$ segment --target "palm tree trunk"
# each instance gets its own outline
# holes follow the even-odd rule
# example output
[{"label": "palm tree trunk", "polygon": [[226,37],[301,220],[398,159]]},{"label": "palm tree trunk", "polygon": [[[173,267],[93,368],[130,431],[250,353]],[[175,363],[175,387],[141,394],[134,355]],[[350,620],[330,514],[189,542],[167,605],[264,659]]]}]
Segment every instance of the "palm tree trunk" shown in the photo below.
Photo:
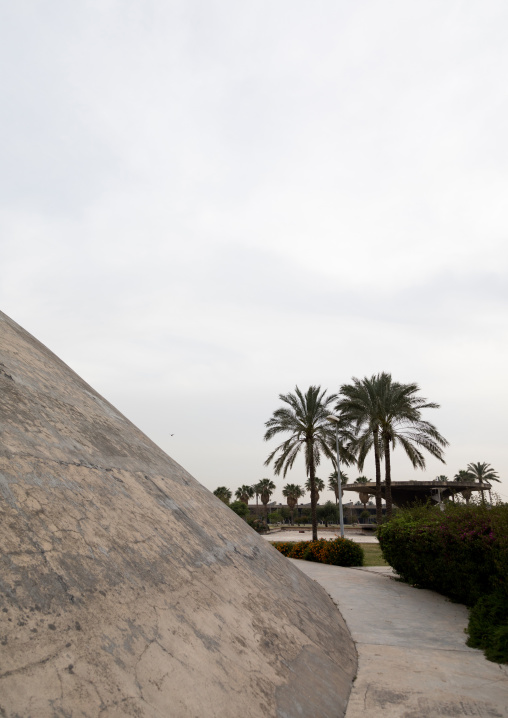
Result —
[{"label": "palm tree trunk", "polygon": [[381,525],[382,521],[381,485],[381,472],[379,448],[379,440],[378,429],[377,426],[374,430],[374,450],[375,462],[376,484],[376,492],[375,496],[376,506],[376,521],[377,525]]},{"label": "palm tree trunk", "polygon": [[315,470],[313,450],[313,446],[311,442],[309,442],[308,449],[310,455],[309,464],[309,473],[311,492],[311,510],[312,532],[313,541],[317,541],[317,517],[316,506],[317,502],[315,486]]},{"label": "palm tree trunk", "polygon": [[388,520],[392,515],[392,508],[391,485],[391,467],[390,452],[389,435],[385,432],[383,436],[384,443],[385,465],[385,491],[386,513]]}]

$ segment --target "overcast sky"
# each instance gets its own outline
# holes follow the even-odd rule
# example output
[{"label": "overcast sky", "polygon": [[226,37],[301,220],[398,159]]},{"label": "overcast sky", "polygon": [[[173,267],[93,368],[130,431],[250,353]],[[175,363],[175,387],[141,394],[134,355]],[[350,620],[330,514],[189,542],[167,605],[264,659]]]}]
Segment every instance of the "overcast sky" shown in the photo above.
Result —
[{"label": "overcast sky", "polygon": [[[508,111],[508,4],[504,1],[258,0],[254,3],[210,0],[49,0],[45,3],[20,0],[0,5],[1,108],[0,207],[0,308],[51,349],[208,488],[240,486],[274,474],[262,465],[272,446],[263,442],[264,423],[280,404],[278,394],[318,384],[332,392],[352,378],[389,370],[397,381],[418,381],[423,395],[442,405],[426,415],[449,441],[445,466],[429,458],[426,472],[417,471],[395,450],[393,480],[432,479],[441,472],[451,477],[469,462],[488,461],[501,474],[500,494],[508,501],[507,407]],[[290,482],[305,482],[302,465],[289,474]],[[327,462],[317,472],[325,480],[332,468]],[[363,472],[374,478],[373,457]],[[274,498],[281,501],[282,476]]]}]

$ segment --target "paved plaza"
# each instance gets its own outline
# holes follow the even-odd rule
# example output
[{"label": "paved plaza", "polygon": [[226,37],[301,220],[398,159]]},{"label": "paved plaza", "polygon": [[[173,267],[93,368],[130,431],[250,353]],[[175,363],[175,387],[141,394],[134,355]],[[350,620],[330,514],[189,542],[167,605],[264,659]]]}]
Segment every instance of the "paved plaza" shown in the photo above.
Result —
[{"label": "paved plaza", "polygon": [[[287,530],[273,531],[262,536],[269,541],[300,541],[312,539],[312,529],[305,529],[304,534],[297,529],[293,530]],[[365,534],[359,531],[345,531],[345,537],[354,541],[362,543],[378,543],[377,538],[371,534]],[[340,529],[334,530],[318,530],[318,538],[332,539],[340,536]]]}]

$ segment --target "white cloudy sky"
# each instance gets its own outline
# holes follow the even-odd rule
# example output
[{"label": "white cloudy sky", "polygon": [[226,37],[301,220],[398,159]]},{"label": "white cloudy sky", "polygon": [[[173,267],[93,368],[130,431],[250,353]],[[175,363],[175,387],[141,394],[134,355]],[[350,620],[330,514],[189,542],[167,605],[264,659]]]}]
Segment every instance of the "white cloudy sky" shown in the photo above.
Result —
[{"label": "white cloudy sky", "polygon": [[[278,394],[318,384],[332,392],[349,379],[387,370],[399,381],[418,381],[425,396],[442,405],[428,416],[450,442],[445,467],[429,459],[427,473],[415,472],[404,457],[395,455],[394,479],[433,478],[441,472],[451,476],[471,461],[489,461],[504,478],[499,492],[508,500],[506,345],[507,341],[508,129],[508,5],[503,1],[258,0],[249,4],[226,0],[48,0],[21,0],[0,6],[1,107],[0,212],[0,308],[47,345],[211,490],[221,483],[233,488],[274,474],[262,465],[270,447],[263,442],[264,423],[279,405]],[[304,482],[300,466],[289,480]]]}]

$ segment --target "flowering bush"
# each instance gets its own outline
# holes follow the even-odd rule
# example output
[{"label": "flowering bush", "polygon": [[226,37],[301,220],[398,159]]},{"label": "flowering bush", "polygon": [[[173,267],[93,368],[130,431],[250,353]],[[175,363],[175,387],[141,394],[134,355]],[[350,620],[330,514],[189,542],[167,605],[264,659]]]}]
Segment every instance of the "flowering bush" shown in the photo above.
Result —
[{"label": "flowering bush", "polygon": [[[419,507],[398,511],[392,519],[378,528],[377,534],[385,560],[397,571],[402,579],[413,585],[437,591],[471,607],[468,645],[485,648],[487,657],[508,663],[508,505],[489,506],[481,505],[448,505],[444,513],[437,507]],[[494,642],[497,648],[491,650]]]},{"label": "flowering bush", "polygon": [[360,545],[349,539],[341,538],[334,539],[320,539],[316,541],[284,542],[273,542],[272,545],[278,550],[286,556],[291,558],[308,560],[340,566],[362,566],[364,559],[363,549]]}]

